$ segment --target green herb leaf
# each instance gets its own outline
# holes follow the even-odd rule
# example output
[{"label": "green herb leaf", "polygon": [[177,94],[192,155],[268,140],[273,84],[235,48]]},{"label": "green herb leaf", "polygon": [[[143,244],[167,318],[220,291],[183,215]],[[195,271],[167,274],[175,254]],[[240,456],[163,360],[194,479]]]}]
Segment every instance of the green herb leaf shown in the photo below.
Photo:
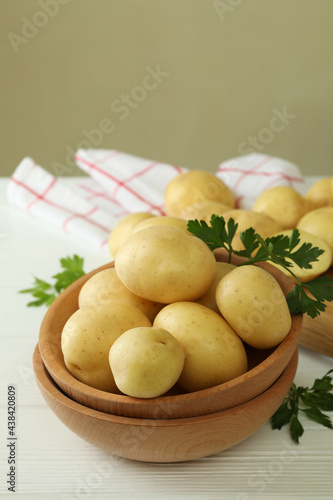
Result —
[{"label": "green herb leaf", "polygon": [[[289,293],[286,298],[287,298],[288,305],[291,313],[307,313],[310,317],[314,318],[320,314],[320,312],[324,312],[326,308],[324,301],[333,301],[333,280],[331,276],[328,275],[316,278],[303,284],[301,283],[297,284]],[[306,288],[310,292],[313,297],[309,296],[306,292]]]},{"label": "green herb leaf", "polygon": [[214,228],[209,226],[206,222],[202,220],[200,221],[196,219],[188,221],[187,230],[205,242],[211,250],[225,246],[221,236],[222,230],[219,229],[217,233],[216,233]]},{"label": "green herb leaf", "polygon": [[327,411],[333,411],[333,386],[331,374],[333,370],[329,370],[321,379],[316,379],[310,388],[301,386],[297,387],[293,383],[284,401],[272,417],[271,424],[273,429],[280,429],[285,425],[289,425],[291,436],[294,441],[298,443],[301,436],[303,435],[304,429],[299,419],[299,412],[301,412],[308,418],[330,429],[333,429],[333,424],[331,418],[322,412]]},{"label": "green herb leaf", "polygon": [[50,283],[35,277],[32,288],[21,290],[18,293],[30,293],[36,300],[28,302],[27,307],[38,307],[44,305],[48,307],[62,291],[77,279],[85,274],[83,267],[84,260],[76,255],[75,256],[60,259],[60,263],[63,271],[53,276],[54,283]]},{"label": "green herb leaf", "polygon": [[329,391],[333,389],[333,386],[332,377],[329,376],[330,373],[333,373],[333,369],[332,369],[327,372],[327,374],[321,379],[315,379],[315,380],[311,389],[311,390],[320,392],[323,391]]},{"label": "green herb leaf", "polygon": [[60,259],[61,266],[64,270],[64,271],[53,276],[54,279],[56,279],[55,288],[57,291],[59,293],[66,288],[77,279],[85,274],[83,270],[83,259],[74,254],[73,258],[68,257]]},{"label": "green herb leaf", "polygon": [[210,222],[210,227],[204,220],[198,221],[197,219],[188,221],[187,230],[204,241],[209,247],[212,250],[219,248],[223,248],[227,250],[230,258],[232,251],[232,241],[237,230],[238,225],[231,217],[226,225],[224,218],[214,215],[212,215]]},{"label": "green herb leaf", "polygon": [[317,317],[320,313],[325,311],[326,306],[323,302],[324,299],[319,295],[320,291],[319,289],[317,292],[318,299],[314,299],[307,295],[305,291],[305,286],[300,283],[295,286],[287,295],[286,298],[288,305],[291,314],[299,314],[297,313],[308,314],[312,318]]},{"label": "green herb leaf", "polygon": [[271,420],[272,428],[275,429],[281,429],[282,427],[290,422],[293,414],[293,410],[288,406],[288,401],[284,401],[279,408],[272,417]]},{"label": "green herb leaf", "polygon": [[260,244],[257,238],[256,237],[255,230],[251,227],[244,231],[240,232],[239,237],[245,248],[244,250],[239,251],[235,252],[240,256],[249,258],[250,259],[259,246]]},{"label": "green herb leaf", "polygon": [[317,247],[313,247],[311,243],[304,243],[295,251],[300,242],[300,232],[295,228],[290,235],[278,235],[264,239],[251,228],[241,232],[239,236],[245,249],[235,250],[232,244],[238,226],[231,217],[226,224],[223,216],[212,215],[210,225],[203,221],[188,221],[188,230],[193,234],[206,242],[210,249],[223,248],[227,250],[230,262],[232,253],[248,259],[242,265],[254,264],[264,261],[270,261],[283,267],[296,279],[297,283],[293,290],[286,297],[290,312],[294,314],[308,314],[313,319],[326,309],[325,301],[333,301],[333,278],[329,276],[319,277],[304,283],[297,278],[291,268],[295,264],[302,268],[310,269],[312,265],[324,251]]},{"label": "green herb leaf", "polygon": [[320,393],[318,394],[314,392],[309,397],[306,393],[302,398],[302,402],[306,405],[310,407],[315,407],[320,409],[324,411],[333,411],[333,394],[327,393]]},{"label": "green herb leaf", "polygon": [[312,243],[303,243],[295,252],[291,252],[288,256],[289,260],[290,259],[301,268],[312,269],[312,262],[318,261],[318,257],[324,253],[324,250],[317,247],[312,247]]},{"label": "green herb leaf", "polygon": [[298,444],[299,442],[299,438],[303,435],[304,431],[304,429],[301,423],[296,415],[293,415],[290,422],[290,431],[292,439]]},{"label": "green herb leaf", "polygon": [[308,418],[324,426],[332,429],[333,425],[331,419],[317,408],[316,407],[313,407],[309,408],[301,409],[302,412],[306,414]]}]

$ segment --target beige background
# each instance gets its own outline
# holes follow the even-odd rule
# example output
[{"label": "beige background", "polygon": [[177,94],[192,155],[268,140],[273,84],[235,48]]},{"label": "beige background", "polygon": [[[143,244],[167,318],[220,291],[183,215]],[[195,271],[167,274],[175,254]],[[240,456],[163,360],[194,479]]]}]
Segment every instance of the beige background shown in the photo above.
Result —
[{"label": "beige background", "polygon": [[[251,151],[258,151],[288,159],[298,164],[305,175],[332,175],[333,139],[333,2],[328,0],[124,0],[13,0],[1,3],[0,29],[1,33],[1,144],[0,175],[10,175],[24,156],[32,156],[35,161],[56,174],[75,175],[81,172],[73,165],[72,154],[80,145],[116,149],[151,159],[169,162],[187,167],[214,171],[221,161]],[[163,72],[160,77],[147,76],[153,70]]]}]

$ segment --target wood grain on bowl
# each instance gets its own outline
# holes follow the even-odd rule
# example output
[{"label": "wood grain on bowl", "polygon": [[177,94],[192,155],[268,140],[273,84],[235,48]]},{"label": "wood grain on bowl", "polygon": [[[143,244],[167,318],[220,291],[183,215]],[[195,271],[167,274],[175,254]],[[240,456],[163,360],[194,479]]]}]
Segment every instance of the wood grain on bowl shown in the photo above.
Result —
[{"label": "wood grain on bowl", "polygon": [[[302,323],[302,316],[297,314],[293,317],[291,330],[288,335],[276,348],[264,351],[248,349],[250,370],[238,377],[223,384],[207,389],[191,393],[186,393],[175,386],[173,393],[150,399],[142,399],[101,391],[88,386],[74,378],[66,368],[61,348],[61,334],[63,327],[69,316],[77,310],[79,291],[87,279],[99,271],[115,265],[110,263],[95,270],[79,279],[64,291],[50,306],[44,318],[40,329],[39,340],[39,347],[43,361],[49,373],[58,386],[70,397],[76,401],[88,407],[112,414],[140,418],[179,418],[203,415],[224,410],[241,404],[255,397],[264,391],[274,383],[288,364],[297,346],[300,335]],[[294,284],[283,273],[269,264],[263,263],[263,267],[268,269],[278,280],[284,292],[288,292]],[[215,251],[216,259],[222,261],[226,261],[226,253],[222,251]]]},{"label": "wood grain on bowl", "polygon": [[33,358],[33,367],[39,388],[48,406],[65,425],[80,437],[95,446],[120,457],[147,462],[158,462],[163,463],[188,461],[219,453],[239,443],[257,431],[267,422],[283,401],[290,388],[296,372],[298,360],[297,348],[286,368],[274,384],[257,397],[241,405],[215,413],[196,417],[173,419],[144,419],[116,416],[89,408],[74,401],[61,391],[50,376],[44,365],[37,344]]}]

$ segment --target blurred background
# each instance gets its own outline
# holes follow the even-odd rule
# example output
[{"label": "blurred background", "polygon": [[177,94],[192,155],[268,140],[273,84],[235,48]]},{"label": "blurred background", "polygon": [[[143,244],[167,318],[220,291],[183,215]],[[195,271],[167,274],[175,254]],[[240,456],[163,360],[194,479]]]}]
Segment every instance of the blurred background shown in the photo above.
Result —
[{"label": "blurred background", "polygon": [[80,147],[116,149],[146,158],[175,164],[189,168],[215,171],[220,161],[255,151],[281,157],[296,163],[305,175],[333,175],[333,91],[333,1],[326,0],[187,0],[15,0],[2,3],[0,23],[2,75],[0,81],[1,109],[1,146],[0,175],[9,177],[23,157],[29,156],[55,175],[77,175],[82,173],[73,162],[73,153]]}]

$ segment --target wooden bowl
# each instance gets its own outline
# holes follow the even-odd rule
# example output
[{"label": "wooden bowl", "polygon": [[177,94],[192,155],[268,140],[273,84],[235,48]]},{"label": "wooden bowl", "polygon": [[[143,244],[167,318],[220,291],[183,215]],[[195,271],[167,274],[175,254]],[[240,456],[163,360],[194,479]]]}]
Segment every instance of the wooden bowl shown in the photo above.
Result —
[{"label": "wooden bowl", "polygon": [[60,420],[77,435],[92,444],[115,455],[140,461],[151,462],[177,462],[191,460],[221,452],[241,442],[255,432],[267,422],[283,401],[292,383],[296,371],[298,359],[298,351],[296,350],[286,368],[276,382],[267,390],[255,398],[243,404],[230,409],[203,416],[175,419],[144,419],[116,416],[86,407],[74,401],[62,392],[50,376],[44,365],[37,344],[33,358],[33,366],[39,388],[47,404]]},{"label": "wooden bowl", "polygon": [[[114,266],[110,263],[95,270],[84,276],[75,282],[60,295],[49,308],[44,318],[40,329],[39,344],[41,355],[44,363],[51,376],[59,387],[70,397],[83,405],[108,413],[125,416],[143,418],[179,418],[203,415],[224,410],[243,403],[257,396],[267,389],[278,378],[289,362],[296,348],[300,335],[302,323],[302,315],[293,316],[292,326],[288,335],[277,347],[267,350],[260,350],[247,347],[250,371],[226,383],[207,389],[191,393],[186,393],[177,386],[169,393],[158,398],[146,399],[135,398],[120,394],[109,393],[92,388],[74,378],[66,368],[61,348],[61,333],[66,320],[78,309],[78,295],[83,284],[93,275],[99,271]],[[276,277],[286,294],[294,285],[282,272],[264,262],[261,266],[267,269]],[[226,254],[222,251],[215,251],[216,259],[220,261],[226,261]],[[233,262],[237,263],[245,259],[234,257]]]}]

